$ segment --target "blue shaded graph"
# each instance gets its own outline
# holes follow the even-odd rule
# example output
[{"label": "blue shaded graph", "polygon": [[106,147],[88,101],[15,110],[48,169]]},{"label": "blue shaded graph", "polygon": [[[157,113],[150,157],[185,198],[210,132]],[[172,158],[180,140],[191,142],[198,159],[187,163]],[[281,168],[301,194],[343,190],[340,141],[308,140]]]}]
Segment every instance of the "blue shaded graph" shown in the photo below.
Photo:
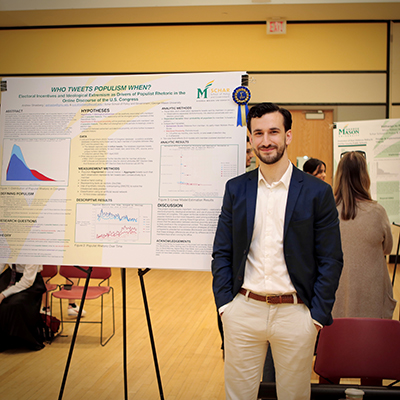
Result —
[{"label": "blue shaded graph", "polygon": [[9,163],[7,167],[6,176],[6,181],[54,181],[54,179],[49,178],[37,171],[29,168],[26,163],[21,149],[18,145],[14,144],[13,146]]}]

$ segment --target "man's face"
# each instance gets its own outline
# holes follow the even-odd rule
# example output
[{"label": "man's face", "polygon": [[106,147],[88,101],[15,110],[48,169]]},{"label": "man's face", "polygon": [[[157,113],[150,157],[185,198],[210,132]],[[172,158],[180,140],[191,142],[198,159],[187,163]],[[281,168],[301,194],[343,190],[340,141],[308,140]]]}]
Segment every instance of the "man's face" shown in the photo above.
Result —
[{"label": "man's face", "polygon": [[251,165],[251,161],[254,155],[253,153],[253,149],[250,143],[251,142],[247,142],[246,157],[246,167],[249,167]]},{"label": "man's face", "polygon": [[291,143],[292,137],[291,130],[285,132],[283,115],[277,112],[265,114],[259,118],[253,118],[251,121],[251,133],[250,140],[255,153],[263,164],[273,164],[279,161],[285,153],[287,145]]}]

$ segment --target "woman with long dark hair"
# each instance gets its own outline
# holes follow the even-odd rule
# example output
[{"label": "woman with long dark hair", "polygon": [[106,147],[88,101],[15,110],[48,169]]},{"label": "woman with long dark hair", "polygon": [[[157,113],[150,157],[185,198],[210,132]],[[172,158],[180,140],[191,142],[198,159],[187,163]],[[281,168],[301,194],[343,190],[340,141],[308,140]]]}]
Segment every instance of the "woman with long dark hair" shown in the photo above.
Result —
[{"label": "woman with long dark hair", "polygon": [[384,208],[370,197],[370,179],[364,153],[354,151],[345,154],[339,162],[334,182],[334,193],[339,215],[344,264],[336,296],[336,300],[332,313],[334,318],[345,317],[392,318],[396,302],[393,298],[393,292],[385,258],[385,254],[389,254],[392,248],[392,237],[389,219]]}]

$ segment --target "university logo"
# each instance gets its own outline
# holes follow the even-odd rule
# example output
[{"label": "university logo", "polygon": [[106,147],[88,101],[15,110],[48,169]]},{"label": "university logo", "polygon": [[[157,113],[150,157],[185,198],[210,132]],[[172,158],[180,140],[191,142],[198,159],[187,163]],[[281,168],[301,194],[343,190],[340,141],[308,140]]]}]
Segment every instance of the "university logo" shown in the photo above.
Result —
[{"label": "university logo", "polygon": [[348,128],[348,125],[347,125],[342,128],[344,129],[339,129],[339,135],[359,135],[360,131],[359,132],[359,127]]},{"label": "university logo", "polygon": [[212,85],[214,81],[214,80],[206,84],[206,85],[203,90],[200,88],[197,89],[197,99],[203,98],[206,99],[208,98],[208,90]]}]

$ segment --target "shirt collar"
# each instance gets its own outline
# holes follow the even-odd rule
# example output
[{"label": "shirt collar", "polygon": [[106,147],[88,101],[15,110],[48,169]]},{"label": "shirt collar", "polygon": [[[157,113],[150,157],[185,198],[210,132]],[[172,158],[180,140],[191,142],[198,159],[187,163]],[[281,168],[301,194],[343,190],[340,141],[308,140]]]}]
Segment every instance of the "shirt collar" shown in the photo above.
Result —
[{"label": "shirt collar", "polygon": [[290,161],[288,167],[288,168],[280,179],[280,180],[269,185],[263,176],[260,169],[260,167],[258,171],[258,184],[259,184],[263,181],[267,187],[275,187],[279,184],[282,183],[285,187],[287,190],[289,187],[291,178],[293,170],[293,165]]}]

